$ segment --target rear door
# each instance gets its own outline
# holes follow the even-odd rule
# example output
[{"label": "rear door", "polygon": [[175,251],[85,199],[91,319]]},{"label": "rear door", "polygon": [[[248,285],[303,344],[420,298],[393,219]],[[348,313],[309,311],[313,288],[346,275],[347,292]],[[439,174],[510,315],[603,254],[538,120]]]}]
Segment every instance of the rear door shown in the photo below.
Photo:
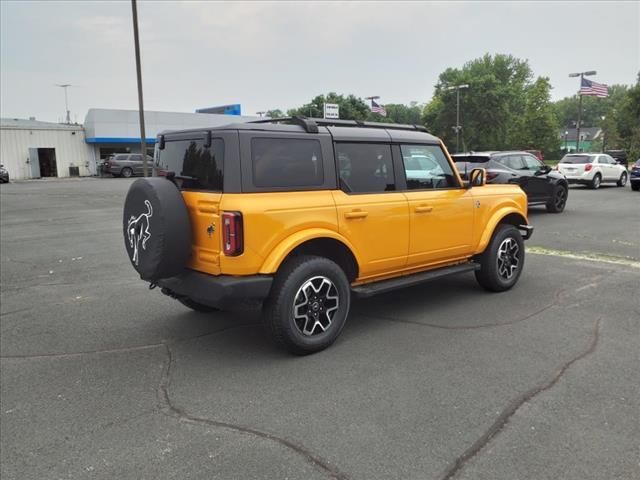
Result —
[{"label": "rear door", "polygon": [[397,190],[390,143],[365,143],[337,142],[334,147],[339,176],[340,190],[333,192],[338,216],[339,232],[350,241],[361,257],[360,278],[379,276],[403,269],[406,265],[409,240],[409,222],[407,198]]},{"label": "rear door", "polygon": [[221,138],[212,138],[210,147],[205,146],[204,136],[192,136],[178,135],[174,136],[166,135],[165,140],[165,148],[159,151],[155,167],[165,175],[169,172],[175,175],[175,181],[181,191],[189,212],[192,228],[192,255],[189,267],[202,272],[216,275],[220,273],[221,231],[220,216],[220,202],[222,197],[223,177],[223,163],[225,144]]}]

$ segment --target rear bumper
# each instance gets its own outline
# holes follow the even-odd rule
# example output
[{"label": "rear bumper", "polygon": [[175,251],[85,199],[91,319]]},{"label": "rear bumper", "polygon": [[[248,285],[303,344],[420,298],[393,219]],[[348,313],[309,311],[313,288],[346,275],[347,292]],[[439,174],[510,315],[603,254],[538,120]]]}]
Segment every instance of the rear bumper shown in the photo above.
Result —
[{"label": "rear bumper", "polygon": [[268,296],[274,277],[267,275],[237,276],[213,276],[190,270],[178,276],[160,280],[156,283],[162,288],[162,293],[175,298],[187,297],[198,303],[222,309],[231,306],[236,303],[247,300],[263,300]]},{"label": "rear bumper", "polygon": [[528,240],[532,236],[534,229],[534,227],[530,225],[519,225],[518,228],[522,236],[523,240]]}]

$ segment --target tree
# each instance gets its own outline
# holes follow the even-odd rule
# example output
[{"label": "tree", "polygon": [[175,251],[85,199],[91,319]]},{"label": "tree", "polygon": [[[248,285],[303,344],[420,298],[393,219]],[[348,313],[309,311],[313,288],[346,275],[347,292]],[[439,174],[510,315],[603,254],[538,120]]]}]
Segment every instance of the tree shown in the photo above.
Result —
[{"label": "tree", "polygon": [[[534,85],[532,72],[526,60],[521,60],[509,55],[487,55],[469,62],[460,69],[450,68],[441,73],[432,99],[423,110],[423,120],[429,130],[442,138],[449,145],[455,144],[456,106],[456,90],[447,90],[448,86],[467,84],[470,88],[460,91],[462,138],[463,150],[502,150],[530,146],[521,144],[524,133],[523,129],[533,124],[523,118],[527,105],[527,91]],[[544,132],[540,130],[530,136],[533,142],[539,139],[548,139],[553,135],[557,135],[557,131],[551,131],[553,124],[547,117],[548,96],[544,96],[544,88],[550,88],[546,80],[546,86],[539,84],[532,94],[535,98],[529,99],[531,118],[540,109],[545,120]]]},{"label": "tree", "polygon": [[288,116],[299,115],[318,118],[323,118],[323,105],[326,103],[338,104],[340,119],[361,120],[366,120],[370,112],[369,108],[363,100],[351,94],[346,96],[331,92],[325,95],[319,95],[315,97],[308,103],[298,108],[291,109],[287,111]]},{"label": "tree", "polygon": [[630,161],[634,161],[640,158],[640,74],[639,72],[636,84],[627,90],[625,98],[621,103],[620,109],[616,117],[620,140],[621,147],[627,150]]},{"label": "tree", "polygon": [[278,109],[273,109],[265,112],[265,116],[272,118],[281,118],[285,116],[284,112],[282,110]]},{"label": "tree", "polygon": [[418,102],[411,102],[414,104],[409,106],[402,104],[388,104],[384,105],[387,114],[386,118],[376,113],[370,112],[366,120],[373,121],[406,124],[414,125],[415,124],[422,124],[422,107],[416,103]]},{"label": "tree", "polygon": [[[608,117],[613,116],[619,111],[626,97],[629,86],[624,85],[611,85],[608,90],[608,97],[600,98],[593,96],[583,96],[581,118],[581,127],[594,127],[600,124],[602,116]],[[570,97],[566,97],[558,101],[554,102],[553,106],[559,124],[561,128],[576,128],[579,101],[578,94]]]},{"label": "tree", "polygon": [[523,115],[517,119],[511,134],[510,143],[514,148],[535,149],[542,150],[545,155],[556,153],[560,147],[559,128],[558,123],[550,98],[551,85],[547,77],[539,77],[534,83],[525,89],[525,103]]}]

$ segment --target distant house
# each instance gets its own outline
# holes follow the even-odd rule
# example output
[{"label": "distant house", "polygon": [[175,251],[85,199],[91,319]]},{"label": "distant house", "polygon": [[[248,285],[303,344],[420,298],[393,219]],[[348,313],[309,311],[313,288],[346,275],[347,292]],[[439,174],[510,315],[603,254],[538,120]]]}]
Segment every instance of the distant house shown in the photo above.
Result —
[{"label": "distant house", "polygon": [[[588,152],[592,151],[593,143],[602,137],[602,129],[598,127],[582,127],[580,130],[580,152]],[[575,128],[567,128],[560,131],[559,135],[561,140],[561,149],[567,153],[576,151],[577,129]]]}]

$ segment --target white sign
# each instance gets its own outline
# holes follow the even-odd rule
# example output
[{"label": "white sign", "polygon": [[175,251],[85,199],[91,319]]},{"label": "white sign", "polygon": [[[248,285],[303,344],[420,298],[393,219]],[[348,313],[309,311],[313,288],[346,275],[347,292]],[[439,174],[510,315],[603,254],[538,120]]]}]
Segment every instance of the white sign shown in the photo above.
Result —
[{"label": "white sign", "polygon": [[333,104],[325,103],[324,106],[324,118],[327,119],[339,119],[339,105],[337,104]]}]

